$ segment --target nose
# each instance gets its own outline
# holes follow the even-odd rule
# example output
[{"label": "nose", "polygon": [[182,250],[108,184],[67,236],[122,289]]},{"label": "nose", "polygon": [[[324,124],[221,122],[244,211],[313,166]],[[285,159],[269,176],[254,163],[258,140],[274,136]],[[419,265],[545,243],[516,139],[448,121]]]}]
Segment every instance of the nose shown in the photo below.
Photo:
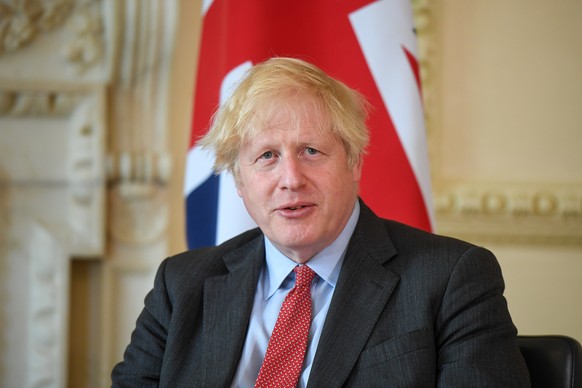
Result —
[{"label": "nose", "polygon": [[280,189],[285,190],[296,191],[301,189],[305,185],[305,181],[304,168],[305,168],[297,158],[290,156],[282,160],[280,174],[281,172],[280,181]]}]

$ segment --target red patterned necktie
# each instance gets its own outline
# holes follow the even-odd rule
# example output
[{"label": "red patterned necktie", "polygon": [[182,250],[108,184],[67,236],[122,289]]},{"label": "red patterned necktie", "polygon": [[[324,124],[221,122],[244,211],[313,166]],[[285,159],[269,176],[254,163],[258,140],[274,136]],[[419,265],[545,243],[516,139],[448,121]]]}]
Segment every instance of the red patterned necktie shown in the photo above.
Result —
[{"label": "red patterned necktie", "polygon": [[295,286],[289,292],[285,298],[268,345],[265,357],[255,384],[255,388],[262,387],[296,387],[306,351],[311,320],[311,297],[310,288],[315,272],[305,264],[294,268],[296,275]]}]

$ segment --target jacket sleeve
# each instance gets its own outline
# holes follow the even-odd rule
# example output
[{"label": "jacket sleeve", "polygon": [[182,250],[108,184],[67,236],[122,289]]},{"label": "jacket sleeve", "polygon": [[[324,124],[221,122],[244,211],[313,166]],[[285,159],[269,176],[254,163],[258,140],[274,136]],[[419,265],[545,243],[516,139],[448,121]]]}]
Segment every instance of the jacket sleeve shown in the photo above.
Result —
[{"label": "jacket sleeve", "polygon": [[116,365],[112,373],[112,387],[157,387],[159,383],[169,326],[172,312],[172,308],[166,285],[165,273],[167,260],[161,264],[156,275],[153,290],[149,292],[145,299],[145,307],[137,319],[136,326],[131,337],[131,341],[124,354],[123,361]]},{"label": "jacket sleeve", "polygon": [[483,248],[471,247],[458,260],[451,273],[435,322],[437,357],[437,386],[530,387],[529,374],[516,342],[517,331],[512,322],[503,293],[504,283],[498,262],[492,253]]}]

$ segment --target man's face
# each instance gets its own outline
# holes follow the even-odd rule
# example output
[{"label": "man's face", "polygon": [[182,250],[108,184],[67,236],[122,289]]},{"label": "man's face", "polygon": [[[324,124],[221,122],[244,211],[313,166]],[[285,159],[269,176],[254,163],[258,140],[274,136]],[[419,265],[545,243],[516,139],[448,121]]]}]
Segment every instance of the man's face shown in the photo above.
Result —
[{"label": "man's face", "polygon": [[304,263],[335,240],[344,227],[355,205],[361,172],[361,161],[353,167],[349,167],[345,150],[339,139],[330,132],[319,132],[317,124],[322,118],[321,113],[308,104],[301,103],[297,97],[289,97],[285,104],[287,108],[302,110],[301,120],[293,122],[286,108],[266,123],[266,128],[255,138],[246,142],[240,149],[238,164],[238,193],[242,198],[249,213],[265,234],[281,252],[299,263]]}]

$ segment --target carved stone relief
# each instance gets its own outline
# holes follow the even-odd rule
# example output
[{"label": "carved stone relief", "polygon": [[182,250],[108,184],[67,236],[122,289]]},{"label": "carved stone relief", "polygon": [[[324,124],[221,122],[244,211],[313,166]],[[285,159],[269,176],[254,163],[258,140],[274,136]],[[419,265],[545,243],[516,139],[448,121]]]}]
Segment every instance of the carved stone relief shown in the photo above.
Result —
[{"label": "carved stone relief", "polygon": [[70,15],[74,1],[72,0],[34,0],[30,1],[6,0],[0,3],[0,53],[14,51],[33,41],[38,35],[51,30],[61,25]]},{"label": "carved stone relief", "polygon": [[114,46],[106,44],[113,38],[104,23],[106,12],[111,12],[110,0],[5,0],[0,3],[0,78],[19,87],[33,80],[45,82],[58,82],[64,84],[72,84],[84,82],[106,82],[110,76],[111,63],[105,60],[111,60],[109,51],[113,50]]}]

